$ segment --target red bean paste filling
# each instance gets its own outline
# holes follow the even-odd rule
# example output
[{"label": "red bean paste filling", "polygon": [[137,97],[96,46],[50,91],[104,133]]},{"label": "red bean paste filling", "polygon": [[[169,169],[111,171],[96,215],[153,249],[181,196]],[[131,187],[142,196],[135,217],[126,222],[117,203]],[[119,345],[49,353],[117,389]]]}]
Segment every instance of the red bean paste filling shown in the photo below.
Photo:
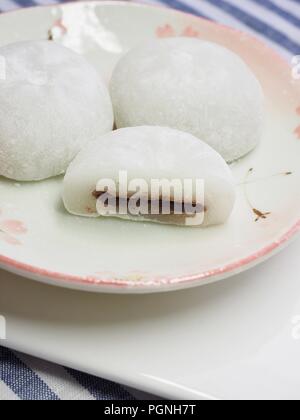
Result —
[{"label": "red bean paste filling", "polygon": [[[164,216],[163,209],[169,209],[168,204],[170,205],[170,215],[176,215],[175,211],[180,214],[192,215],[201,213],[207,211],[206,207],[201,204],[191,203],[186,204],[183,202],[170,201],[170,203],[162,199],[158,199],[158,207],[157,205],[157,201],[153,200],[148,200],[148,214],[151,214],[151,206],[154,205],[159,208],[159,215]],[[123,206],[126,199],[127,205],[130,199],[131,198],[123,199],[117,196],[116,201],[117,213],[121,205]],[[101,196],[106,193],[104,192],[94,190],[92,194],[94,198],[98,199]],[[140,206],[140,200],[137,200],[137,206]]]}]

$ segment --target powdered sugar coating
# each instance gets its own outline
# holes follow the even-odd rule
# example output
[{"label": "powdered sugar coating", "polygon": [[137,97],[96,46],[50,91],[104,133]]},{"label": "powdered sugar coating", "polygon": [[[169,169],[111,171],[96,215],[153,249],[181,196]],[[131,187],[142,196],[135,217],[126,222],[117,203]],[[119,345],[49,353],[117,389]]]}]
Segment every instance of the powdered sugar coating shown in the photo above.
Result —
[{"label": "powdered sugar coating", "polygon": [[[204,225],[218,224],[226,221],[232,210],[235,200],[235,192],[234,183],[231,171],[223,158],[208,145],[192,135],[171,128],[148,126],[140,126],[140,127],[120,129],[101,137],[98,141],[91,143],[79,153],[68,169],[65,176],[63,197],[66,209],[71,213],[84,216],[98,216],[96,209],[96,200],[93,194],[100,179],[111,179],[117,181],[119,176],[119,171],[127,171],[128,181],[138,178],[146,180],[149,186],[153,179],[166,179],[170,180],[200,179],[204,181],[205,191],[205,205],[207,209],[205,216]],[[135,220],[143,221],[142,217]]]},{"label": "powdered sugar coating", "polygon": [[93,67],[81,56],[64,47],[49,41],[42,41],[34,42],[28,41],[5,46],[0,49],[1,62],[5,64],[3,77],[0,78],[0,175],[20,181],[40,180],[63,173],[76,154],[89,142],[95,140],[103,134],[112,130],[113,124],[113,115],[112,106],[108,90]]},{"label": "powdered sugar coating", "polygon": [[237,159],[251,151],[258,143],[262,135],[264,98],[262,89],[257,79],[245,63],[234,53],[218,45],[191,38],[171,38],[151,41],[132,50],[120,60],[113,74],[110,87],[117,128],[142,125],[158,125],[167,126],[191,133],[209,144],[229,162]]}]

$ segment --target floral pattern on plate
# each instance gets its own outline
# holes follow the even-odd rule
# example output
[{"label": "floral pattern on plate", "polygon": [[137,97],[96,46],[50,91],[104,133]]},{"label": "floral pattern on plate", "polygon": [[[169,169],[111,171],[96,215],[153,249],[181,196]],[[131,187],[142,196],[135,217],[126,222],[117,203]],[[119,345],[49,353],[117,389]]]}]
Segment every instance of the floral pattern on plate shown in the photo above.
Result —
[{"label": "floral pattern on plate", "polygon": [[2,218],[2,212],[0,209],[0,240],[1,240],[11,245],[20,245],[22,244],[20,240],[15,236],[17,236],[25,234],[27,230],[23,223],[19,220],[7,219]]}]

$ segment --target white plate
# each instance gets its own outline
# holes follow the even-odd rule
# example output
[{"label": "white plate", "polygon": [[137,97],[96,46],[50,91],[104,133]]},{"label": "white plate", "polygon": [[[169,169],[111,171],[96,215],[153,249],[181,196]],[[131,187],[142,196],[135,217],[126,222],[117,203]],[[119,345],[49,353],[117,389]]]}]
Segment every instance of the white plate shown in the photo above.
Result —
[{"label": "white plate", "polygon": [[290,68],[268,48],[249,36],[204,20],[166,9],[123,3],[84,2],[80,3],[18,11],[0,16],[0,39],[2,44],[19,40],[48,38],[50,29],[58,41],[84,54],[105,76],[108,82],[113,67],[121,55],[138,42],[159,36],[189,35],[220,43],[237,52],[248,63],[262,83],[267,99],[267,121],[263,142],[253,153],[232,166],[238,188],[238,199],[230,221],[225,225],[202,230],[102,219],[92,220],[73,217],[64,210],[61,198],[61,177],[38,183],[19,184],[0,178],[0,235],[1,247],[0,264],[3,268],[37,280],[66,287],[105,292],[136,293],[162,291],[190,287],[221,279],[246,269],[264,260],[287,243],[300,227],[300,175],[299,168],[300,146],[300,82],[293,80]]},{"label": "white plate", "polygon": [[210,398],[233,399],[300,399],[300,281],[300,241],[298,240],[275,259],[225,281],[196,289],[164,294],[134,296],[126,295],[105,295],[65,290],[32,282],[0,270],[0,314],[5,316],[7,321],[7,340],[0,343],[5,346],[127,385],[162,397],[195,399]]}]

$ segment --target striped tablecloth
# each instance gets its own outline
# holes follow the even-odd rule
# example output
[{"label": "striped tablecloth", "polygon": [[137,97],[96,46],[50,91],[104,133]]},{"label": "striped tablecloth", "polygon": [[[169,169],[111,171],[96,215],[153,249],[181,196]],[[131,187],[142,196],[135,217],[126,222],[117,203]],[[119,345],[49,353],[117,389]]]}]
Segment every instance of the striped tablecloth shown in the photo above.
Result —
[{"label": "striped tablecloth", "polygon": [[[147,399],[149,396],[99,378],[94,377],[21,354],[0,347],[0,400],[12,400],[16,399],[31,400],[114,400]],[[145,3],[161,4],[214,20],[251,33],[262,39],[278,51],[283,56],[290,61],[294,55],[300,55],[300,0],[141,0]],[[59,0],[0,0],[0,13],[20,7],[59,3]]]}]

